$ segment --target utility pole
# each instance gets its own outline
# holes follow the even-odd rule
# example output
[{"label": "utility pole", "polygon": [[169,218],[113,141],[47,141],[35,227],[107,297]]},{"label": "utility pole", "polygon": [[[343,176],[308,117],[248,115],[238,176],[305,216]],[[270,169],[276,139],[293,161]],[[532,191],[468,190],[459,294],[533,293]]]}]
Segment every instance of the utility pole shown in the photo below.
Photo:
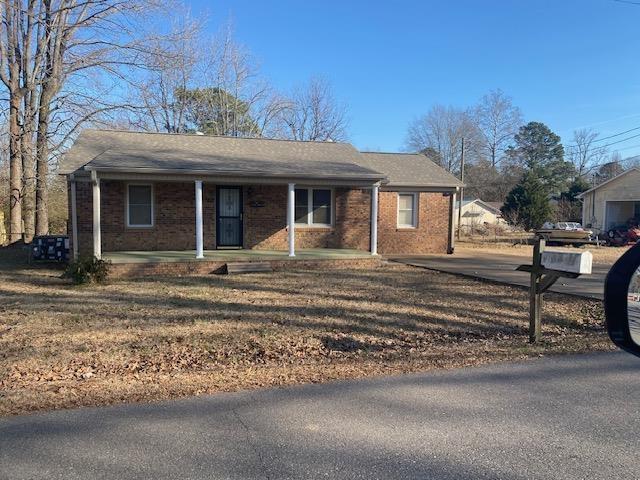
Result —
[{"label": "utility pole", "polygon": [[[461,211],[463,203],[464,195],[464,187],[460,187],[460,196],[458,206],[458,216],[457,235],[457,239],[460,240],[461,232]],[[464,137],[462,137],[461,142],[461,159],[460,180],[464,185],[464,174],[465,156]]]}]

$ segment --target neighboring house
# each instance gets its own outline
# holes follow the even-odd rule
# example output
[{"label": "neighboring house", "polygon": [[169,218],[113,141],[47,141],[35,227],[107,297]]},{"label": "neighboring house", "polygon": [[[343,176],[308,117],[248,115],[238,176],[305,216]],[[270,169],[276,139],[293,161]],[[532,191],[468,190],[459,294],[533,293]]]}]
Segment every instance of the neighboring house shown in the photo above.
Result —
[{"label": "neighboring house", "polygon": [[[502,225],[506,226],[507,222],[502,218],[502,214],[500,208],[501,204],[496,202],[485,202],[480,199],[467,199],[462,202],[462,208],[460,213],[461,217],[461,229],[472,232],[487,224],[494,225]],[[454,221],[456,226],[458,221],[458,210],[460,206],[459,200],[456,204],[456,213]]]},{"label": "neighboring house", "polygon": [[583,200],[582,217],[582,225],[594,229],[597,233],[604,232],[618,225],[626,225],[630,219],[640,220],[640,169],[632,168],[577,196]]},{"label": "neighboring house", "polygon": [[352,249],[376,254],[445,252],[453,250],[452,228],[453,204],[460,182],[421,154],[361,153],[348,143],[313,142],[100,130],[84,130],[62,161],[59,172],[68,178],[70,201],[70,234],[74,254],[101,256],[103,252],[142,251],[195,251],[196,258],[203,258],[205,250],[226,249],[256,249],[288,252],[293,257],[299,249]]}]

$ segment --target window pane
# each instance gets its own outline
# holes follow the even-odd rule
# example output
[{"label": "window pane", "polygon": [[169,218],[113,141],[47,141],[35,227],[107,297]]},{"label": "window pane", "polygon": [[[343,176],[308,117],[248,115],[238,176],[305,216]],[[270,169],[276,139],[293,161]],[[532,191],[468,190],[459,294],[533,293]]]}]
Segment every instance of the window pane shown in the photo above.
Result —
[{"label": "window pane", "polygon": [[412,195],[399,195],[399,209],[402,210],[413,210],[413,204],[414,196]]},{"label": "window pane", "polygon": [[415,216],[414,214],[415,204],[415,199],[414,195],[402,194],[398,196],[398,226],[415,226],[414,221]]},{"label": "window pane", "polygon": [[307,223],[308,209],[308,189],[295,189],[295,223]]},{"label": "window pane", "polygon": [[331,201],[331,190],[319,190],[317,189],[313,191],[313,203],[315,208],[322,206],[329,206]]},{"label": "window pane", "polygon": [[413,226],[413,214],[411,210],[400,210],[398,214],[398,224],[404,226]]},{"label": "window pane", "polygon": [[312,222],[315,224],[330,224],[331,220],[331,190],[313,190],[313,209]]},{"label": "window pane", "polygon": [[129,188],[129,201],[130,205],[151,205],[151,190],[152,190],[150,185],[130,185]]},{"label": "window pane", "polygon": [[313,210],[313,223],[316,224],[326,224],[326,225],[330,224],[330,209],[327,207],[318,207]]},{"label": "window pane", "polygon": [[151,205],[129,205],[129,225],[151,225]]}]

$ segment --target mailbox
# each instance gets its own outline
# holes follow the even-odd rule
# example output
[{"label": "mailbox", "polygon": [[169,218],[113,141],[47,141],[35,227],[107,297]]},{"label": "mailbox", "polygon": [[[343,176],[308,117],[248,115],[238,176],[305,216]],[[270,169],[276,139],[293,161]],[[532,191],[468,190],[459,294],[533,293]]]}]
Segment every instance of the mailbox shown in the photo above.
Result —
[{"label": "mailbox", "polygon": [[593,259],[592,253],[588,251],[582,252],[573,252],[557,250],[544,250],[541,255],[541,265],[547,269],[578,274],[591,274]]}]

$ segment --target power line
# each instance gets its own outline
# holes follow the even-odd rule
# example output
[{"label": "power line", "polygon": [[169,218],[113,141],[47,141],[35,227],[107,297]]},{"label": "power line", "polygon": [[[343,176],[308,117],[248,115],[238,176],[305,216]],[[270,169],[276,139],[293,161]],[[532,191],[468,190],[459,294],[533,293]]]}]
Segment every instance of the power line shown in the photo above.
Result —
[{"label": "power line", "polygon": [[[603,149],[610,146],[625,142],[632,139],[639,137],[640,137],[640,133],[635,135],[631,136],[624,139],[609,143],[609,144],[602,145],[593,147],[590,146],[586,148],[586,152],[587,151],[595,149]],[[565,147],[566,148],[579,148],[579,146],[577,145],[570,145]]]},{"label": "power line", "polygon": [[621,3],[635,5],[640,5],[640,2],[637,2],[629,0],[612,0],[619,3]]},{"label": "power line", "polygon": [[[603,141],[612,138],[623,135],[629,133],[633,131],[640,130],[640,126],[622,132],[611,135],[604,137],[598,138],[593,140],[592,143]],[[564,147],[569,148],[577,147],[580,145],[574,144],[570,144],[572,145],[567,145]]]}]

